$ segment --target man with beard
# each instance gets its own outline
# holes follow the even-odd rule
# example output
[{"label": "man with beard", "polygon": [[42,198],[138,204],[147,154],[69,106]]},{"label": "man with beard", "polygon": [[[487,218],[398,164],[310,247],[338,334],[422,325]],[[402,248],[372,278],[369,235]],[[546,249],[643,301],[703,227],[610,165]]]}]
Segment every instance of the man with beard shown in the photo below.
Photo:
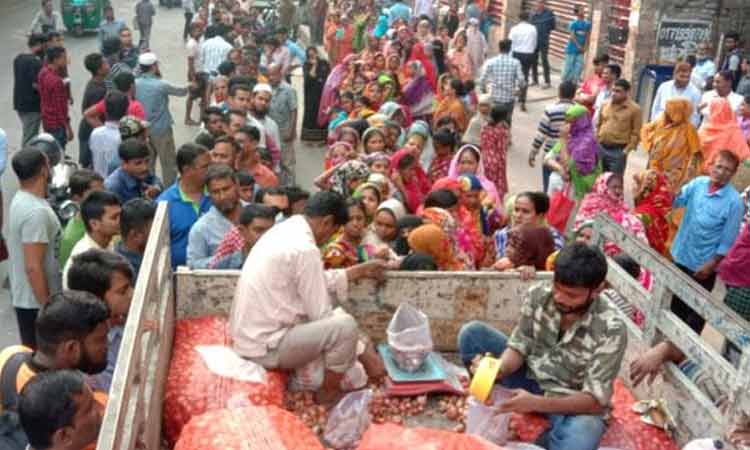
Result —
[{"label": "man with beard", "polygon": [[[91,293],[71,290],[57,295],[41,309],[36,321],[36,330],[38,347],[35,351],[22,345],[17,345],[6,348],[0,352],[0,370],[3,374],[1,390],[4,394],[3,407],[16,412],[20,403],[18,395],[30,380],[39,374],[68,369],[77,370],[90,375],[100,373],[106,368],[110,311],[107,304]],[[107,398],[106,393],[96,392],[94,396],[102,411]]]},{"label": "man with beard", "polygon": [[510,338],[478,320],[464,325],[459,334],[458,343],[462,360],[467,367],[471,366],[475,358],[490,353],[500,356],[500,369],[497,381],[506,388],[513,389],[513,396],[501,406],[501,412],[534,413],[546,414],[552,426],[537,440],[537,444],[549,450],[575,449],[580,450],[596,450],[606,427],[606,420],[610,413],[614,379],[618,374],[627,343],[627,331],[615,307],[599,296],[605,285],[607,263],[602,251],[583,243],[576,243],[561,249],[555,265],[553,286],[540,285],[532,288],[522,307],[520,319]]},{"label": "man with beard", "polygon": [[193,269],[203,269],[208,268],[211,259],[225,235],[232,227],[238,223],[241,210],[238,181],[234,172],[229,166],[222,164],[217,164],[209,167],[206,177],[206,185],[213,207],[195,223],[189,232],[187,252],[187,265]]},{"label": "man with beard", "polygon": [[[268,114],[273,93],[272,87],[269,84],[261,83],[255,85],[248,117],[249,124],[258,127],[261,132],[261,136],[265,138],[265,145],[273,159],[275,171],[279,166],[281,158],[281,153],[279,147],[281,141],[279,128],[277,124]],[[261,138],[260,146],[263,146],[263,139]]]},{"label": "man with beard", "polygon": [[[11,298],[16,314],[22,344],[32,348],[36,347],[34,324],[38,312],[42,305],[47,303],[52,295],[60,291],[62,283],[57,252],[61,238],[61,225],[56,215],[46,200],[48,183],[50,179],[50,171],[47,155],[35,147],[28,147],[14,154],[12,161],[12,167],[19,181],[19,189],[13,197],[9,210],[10,223],[7,241],[9,260],[15,262],[9,265],[9,277],[11,288]],[[51,135],[41,135],[36,142],[43,140],[48,144],[56,145]]]}]

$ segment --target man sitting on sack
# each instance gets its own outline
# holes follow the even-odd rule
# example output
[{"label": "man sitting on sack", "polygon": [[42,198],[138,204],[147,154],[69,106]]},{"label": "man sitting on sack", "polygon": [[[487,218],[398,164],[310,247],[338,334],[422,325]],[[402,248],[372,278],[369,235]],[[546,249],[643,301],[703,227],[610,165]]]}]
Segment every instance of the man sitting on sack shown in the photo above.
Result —
[{"label": "man sitting on sack", "polygon": [[[374,260],[345,269],[324,271],[319,246],[327,242],[336,231],[349,220],[345,200],[341,195],[331,192],[319,192],[308,201],[303,214],[295,215],[270,229],[253,247],[245,262],[238,282],[230,315],[230,327],[234,349],[238,354],[267,368],[294,371],[298,377],[310,378],[300,374],[310,371],[311,367],[319,367],[323,374],[318,380],[318,386],[304,386],[308,389],[318,389],[319,402],[326,404],[336,401],[342,392],[342,381],[352,377],[351,371],[364,369],[370,377],[384,375],[384,366],[373,346],[361,338],[354,318],[339,308],[334,309],[334,299],[343,300],[347,298],[348,283],[359,279],[380,277],[387,266],[384,261]],[[359,388],[363,386],[349,386],[344,382],[343,387]],[[363,374],[357,378],[367,381]]]}]

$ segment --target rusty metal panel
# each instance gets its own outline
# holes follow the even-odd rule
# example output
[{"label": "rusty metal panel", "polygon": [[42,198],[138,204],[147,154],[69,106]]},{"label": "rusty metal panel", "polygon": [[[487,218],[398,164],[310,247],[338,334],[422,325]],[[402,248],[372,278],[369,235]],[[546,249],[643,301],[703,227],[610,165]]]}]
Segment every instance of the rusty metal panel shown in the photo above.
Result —
[{"label": "rusty metal panel", "polygon": [[[565,59],[565,50],[567,45],[569,34],[569,24],[576,19],[572,8],[577,5],[585,8],[586,16],[589,17],[591,10],[591,6],[589,0],[546,0],[547,8],[553,11],[556,17],[556,29],[551,33],[549,54]],[[522,9],[532,14],[538,0],[523,0]]]}]

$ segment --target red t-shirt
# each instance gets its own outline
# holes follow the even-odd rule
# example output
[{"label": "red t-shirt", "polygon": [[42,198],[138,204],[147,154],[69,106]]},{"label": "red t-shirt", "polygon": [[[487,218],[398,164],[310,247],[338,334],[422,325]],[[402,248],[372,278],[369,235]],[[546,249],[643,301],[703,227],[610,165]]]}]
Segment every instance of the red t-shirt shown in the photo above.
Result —
[{"label": "red t-shirt", "polygon": [[[133,116],[141,120],[145,120],[145,111],[142,104],[138,101],[130,97],[127,115]],[[101,116],[106,116],[105,100],[104,99],[95,104],[96,112]]]}]

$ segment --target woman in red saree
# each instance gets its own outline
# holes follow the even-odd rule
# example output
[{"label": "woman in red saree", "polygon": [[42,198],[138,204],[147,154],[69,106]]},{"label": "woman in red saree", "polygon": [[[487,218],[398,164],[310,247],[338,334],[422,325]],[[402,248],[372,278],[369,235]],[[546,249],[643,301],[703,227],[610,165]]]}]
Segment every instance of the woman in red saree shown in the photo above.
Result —
[{"label": "woman in red saree", "polygon": [[672,205],[674,197],[671,192],[665,175],[654,170],[645,170],[634,176],[634,195],[635,207],[632,213],[641,220],[645,229],[646,236],[651,247],[662,255],[668,257],[667,243],[670,229],[667,218],[672,209]]}]

